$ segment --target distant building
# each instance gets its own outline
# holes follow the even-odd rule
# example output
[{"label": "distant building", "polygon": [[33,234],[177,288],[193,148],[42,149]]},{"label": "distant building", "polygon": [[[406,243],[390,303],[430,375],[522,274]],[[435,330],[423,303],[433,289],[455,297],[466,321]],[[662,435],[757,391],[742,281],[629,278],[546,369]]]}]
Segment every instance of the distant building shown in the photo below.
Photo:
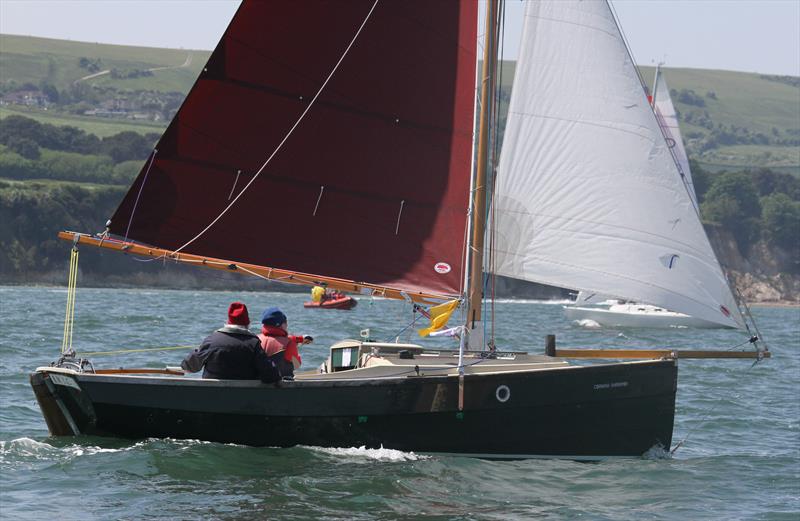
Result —
[{"label": "distant building", "polygon": [[1,99],[4,105],[20,105],[40,107],[45,107],[49,104],[49,100],[40,90],[36,89],[37,90],[19,90],[5,94]]}]

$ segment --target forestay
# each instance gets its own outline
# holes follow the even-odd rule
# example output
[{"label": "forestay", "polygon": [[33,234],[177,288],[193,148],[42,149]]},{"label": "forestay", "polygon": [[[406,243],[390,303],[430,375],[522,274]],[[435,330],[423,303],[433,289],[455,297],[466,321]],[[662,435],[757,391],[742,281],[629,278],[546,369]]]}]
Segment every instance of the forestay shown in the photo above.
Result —
[{"label": "forestay", "polygon": [[618,296],[663,307],[725,325],[742,327],[743,319],[691,201],[643,89],[610,8],[605,1],[539,1],[526,3],[523,38],[514,83],[496,188],[494,270],[496,274],[558,286]]}]

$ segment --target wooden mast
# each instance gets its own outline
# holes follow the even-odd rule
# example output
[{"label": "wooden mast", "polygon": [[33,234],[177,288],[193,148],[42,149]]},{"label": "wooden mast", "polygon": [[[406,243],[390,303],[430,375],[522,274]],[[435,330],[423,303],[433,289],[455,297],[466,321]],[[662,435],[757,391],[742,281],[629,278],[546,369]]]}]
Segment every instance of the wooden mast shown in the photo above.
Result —
[{"label": "wooden mast", "polygon": [[499,0],[487,0],[485,31],[485,41],[481,77],[481,97],[477,153],[477,167],[473,189],[472,212],[472,233],[470,245],[469,305],[467,319],[471,329],[476,321],[480,321],[483,295],[483,257],[486,215],[486,197],[487,173],[489,157],[490,109],[494,98],[497,62],[496,55],[496,41],[498,6]]}]

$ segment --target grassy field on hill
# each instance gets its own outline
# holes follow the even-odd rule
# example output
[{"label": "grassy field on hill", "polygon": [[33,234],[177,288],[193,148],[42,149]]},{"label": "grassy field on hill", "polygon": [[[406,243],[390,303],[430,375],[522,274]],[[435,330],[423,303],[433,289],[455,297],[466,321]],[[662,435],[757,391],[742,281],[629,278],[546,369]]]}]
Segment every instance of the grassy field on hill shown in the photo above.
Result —
[{"label": "grassy field on hill", "polygon": [[[784,83],[767,79],[761,74],[716,70],[673,68],[662,69],[671,90],[691,89],[704,98],[706,104],[705,109],[711,113],[715,123],[747,127],[755,132],[771,133],[772,129],[798,129],[800,125],[800,88]],[[655,68],[649,67],[640,67],[646,80],[652,81]],[[684,113],[696,108],[674,99],[677,109]],[[687,130],[703,130],[705,129],[687,124]],[[716,99],[705,97],[707,92],[715,92]]]},{"label": "grassy field on hill", "polygon": [[19,106],[5,106],[0,108],[0,119],[13,115],[18,115],[30,118],[40,122],[58,126],[72,126],[93,134],[101,138],[113,135],[125,131],[133,131],[141,134],[156,133],[161,134],[166,128],[166,123],[162,124],[155,122],[145,121],[141,122],[121,119],[114,119],[66,114]]},{"label": "grassy field on hill", "polygon": [[[797,140],[800,136],[800,88],[795,77],[793,86],[789,77],[778,78],[752,73],[697,69],[666,68],[662,71],[671,90],[692,90],[701,99],[702,106],[684,102],[672,95],[673,102],[681,115],[681,131],[688,144],[689,156],[714,170],[727,167],[736,168],[759,166],[767,166],[800,175],[800,146],[794,145],[758,144],[722,144],[717,147],[705,150],[693,145],[711,133],[709,126],[721,126],[726,129],[745,129],[754,134],[759,133],[772,138]],[[652,82],[654,67],[640,67],[646,81]],[[691,117],[707,113],[708,119]]]},{"label": "grassy field on hill", "polygon": [[95,72],[79,66],[81,57],[96,61],[99,72],[112,69],[129,70],[141,70],[165,67],[170,69],[155,71],[153,75],[144,78],[114,79],[108,73],[85,81],[92,85],[114,86],[118,89],[133,90],[142,89],[167,92],[187,92],[207,61],[210,51],[205,51],[124,46],[11,35],[0,35],[0,68],[3,72],[3,79],[13,79],[20,84],[28,82],[36,84],[43,80],[53,84],[61,91],[80,79]]}]

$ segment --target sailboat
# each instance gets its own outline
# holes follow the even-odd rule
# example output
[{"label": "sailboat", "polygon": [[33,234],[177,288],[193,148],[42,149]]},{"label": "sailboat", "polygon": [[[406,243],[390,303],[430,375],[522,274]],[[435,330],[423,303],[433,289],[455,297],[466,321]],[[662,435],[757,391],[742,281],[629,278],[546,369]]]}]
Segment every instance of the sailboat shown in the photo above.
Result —
[{"label": "sailboat", "polygon": [[581,290],[576,297],[575,304],[563,306],[565,316],[570,320],[585,326],[596,327],[600,326],[611,327],[638,328],[665,328],[670,327],[712,329],[733,327],[692,317],[686,314],[672,311],[657,306],[629,301],[622,298],[615,298],[594,294],[587,294]]},{"label": "sailboat", "polygon": [[[661,306],[634,300],[626,291],[631,291],[625,286],[621,286],[619,290],[624,296],[614,297],[583,291],[578,292],[575,303],[564,307],[565,316],[570,320],[585,325],[595,325],[613,327],[654,328],[677,327],[706,328],[734,328],[734,324],[727,320],[723,322],[707,320],[671,310]],[[664,74],[659,63],[656,68],[653,84],[652,95],[648,98],[677,169],[678,177],[674,177],[674,172],[668,170],[666,174],[681,182],[686,191],[695,210],[699,208],[693,182],[689,163],[681,135],[676,111],[673,105]],[[620,197],[607,203],[613,205],[620,204]],[[688,277],[703,276],[689,272],[684,275]],[[679,259],[671,257],[670,262],[675,263]],[[679,238],[681,230],[674,234]],[[719,265],[715,257],[714,262]]]},{"label": "sailboat", "polygon": [[[497,63],[499,2],[487,2],[482,78],[487,78],[476,105],[477,1],[443,0],[317,2],[243,2],[184,103],[101,235],[61,232],[75,249],[89,245],[154,259],[218,269],[273,280],[409,301],[440,319],[439,309],[462,306],[457,349],[432,349],[423,345],[350,340],[334,343],[323,367],[277,383],[189,378],[173,368],[100,368],[74,354],[69,341],[74,297],[68,300],[62,356],[50,366],[37,368],[29,378],[51,434],[187,438],[262,446],[361,446],[495,458],[558,457],[585,459],[641,455],[655,447],[670,448],[675,409],[678,351],[590,354],[632,360],[573,365],[549,339],[546,354],[529,354],[515,345],[497,345],[481,315],[485,273],[505,273],[502,246],[510,245],[500,223],[508,197],[492,199],[488,172],[494,168],[490,135]],[[526,6],[526,41],[546,32],[557,42],[603,35],[599,53],[614,52],[613,75],[630,82],[632,68],[608,5],[604,2],[540,2]],[[532,47],[521,56],[519,82],[543,66]],[[496,183],[504,188],[504,173],[518,182],[528,174],[509,170],[517,130]],[[665,155],[664,139],[647,138],[654,155]],[[549,20],[576,16],[587,23],[563,25]],[[489,207],[495,233],[483,230]],[[725,357],[754,357],[755,351],[737,351]],[[71,270],[69,295],[74,295],[75,271]],[[477,143],[473,139],[474,119],[480,122]],[[302,240],[284,241],[276,230]],[[553,69],[537,74],[551,82]]]}]

